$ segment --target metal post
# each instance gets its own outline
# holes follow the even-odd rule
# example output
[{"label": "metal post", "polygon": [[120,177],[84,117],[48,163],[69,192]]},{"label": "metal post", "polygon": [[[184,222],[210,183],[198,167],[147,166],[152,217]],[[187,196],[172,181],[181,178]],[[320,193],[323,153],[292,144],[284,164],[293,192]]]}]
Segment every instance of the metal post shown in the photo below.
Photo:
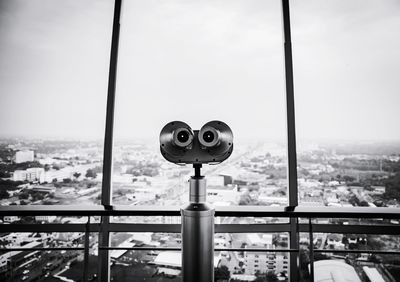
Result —
[{"label": "metal post", "polygon": [[295,119],[294,89],[293,76],[293,69],[291,39],[290,25],[289,4],[289,0],[282,0],[283,8],[283,17],[284,37],[285,39],[284,43],[285,65],[286,91],[287,120],[287,130],[288,152],[288,171],[289,193],[289,206],[294,207],[298,206],[297,169],[296,142]]},{"label": "metal post", "polygon": [[[104,144],[103,167],[102,192],[101,204],[107,209],[112,209],[112,160],[113,138],[114,112],[116,85],[118,52],[119,41],[120,23],[122,0],[115,0],[112,35],[110,59],[107,101],[106,123]],[[104,282],[110,281],[110,266],[109,253],[108,249],[101,249],[100,246],[109,246],[110,240],[108,227],[110,220],[108,216],[102,216],[101,220],[99,236],[99,246],[98,253],[99,259],[98,268],[99,281]]]},{"label": "metal post", "polygon": [[83,273],[83,277],[82,281],[84,282],[88,282],[88,278],[89,262],[89,249],[90,239],[89,241],[90,233],[90,216],[88,216],[88,220],[85,227],[85,231],[84,248],[84,262]]},{"label": "metal post", "polygon": [[314,254],[313,237],[312,220],[312,218],[309,218],[309,247],[310,255],[309,253],[310,259],[310,277],[312,282],[314,282]]},{"label": "metal post", "polygon": [[190,202],[188,206],[181,210],[182,222],[182,272],[183,282],[210,282],[214,281],[214,216],[215,212],[214,208],[206,204],[206,180],[203,176],[199,176],[199,168],[195,168],[197,174],[191,177],[190,182]]},{"label": "metal post", "polygon": [[[287,116],[288,163],[288,182],[289,210],[294,210],[297,205],[298,207],[297,167],[296,144],[295,124],[294,93],[293,70],[292,51],[290,23],[289,0],[282,0],[282,11],[283,21],[284,43],[285,67],[286,96]],[[298,218],[290,218],[290,248],[294,249],[298,249]],[[290,255],[290,281],[298,281],[299,272],[298,271],[298,253],[291,252]]]},{"label": "metal post", "polygon": [[101,204],[108,208],[112,205],[112,191],[111,187],[112,183],[112,160],[113,138],[114,116],[115,95],[116,87],[117,65],[118,55],[119,35],[120,27],[121,3],[122,0],[115,0],[115,5],[112,36],[110,60],[109,73],[107,104],[106,121],[104,145],[103,164],[102,194]]},{"label": "metal post", "polygon": [[99,280],[97,281],[104,282],[109,282],[110,280],[110,262],[109,251],[108,249],[100,248],[106,246],[111,246],[110,245],[109,222],[110,224],[109,216],[103,216],[102,215],[101,220],[98,242],[99,240],[98,257],[98,270]]},{"label": "metal post", "polygon": [[[289,257],[290,255],[290,274],[289,272],[290,277],[289,281],[299,281],[299,253],[297,252],[290,252]],[[289,248],[292,249],[299,249],[298,232],[298,218],[290,218],[290,235]]]}]

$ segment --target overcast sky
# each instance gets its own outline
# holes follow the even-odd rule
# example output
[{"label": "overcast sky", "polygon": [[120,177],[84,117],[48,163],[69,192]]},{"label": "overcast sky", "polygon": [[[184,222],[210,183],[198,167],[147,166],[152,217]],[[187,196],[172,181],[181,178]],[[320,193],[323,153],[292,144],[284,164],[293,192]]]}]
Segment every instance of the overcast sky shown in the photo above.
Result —
[{"label": "overcast sky", "polygon": [[[200,1],[194,0],[125,0],[123,8],[116,103],[115,138],[137,139],[141,137],[156,140],[162,125],[171,120],[184,120],[197,130],[208,120],[217,119],[225,121],[232,127],[236,138],[243,139],[284,141],[286,137],[284,71],[282,45],[281,1],[249,0]],[[23,0],[0,0],[0,135],[84,138],[102,138],[104,129],[113,1]],[[299,139],[400,140],[400,70],[400,2],[395,0],[335,0],[323,1],[297,0],[291,2],[297,132]]]}]

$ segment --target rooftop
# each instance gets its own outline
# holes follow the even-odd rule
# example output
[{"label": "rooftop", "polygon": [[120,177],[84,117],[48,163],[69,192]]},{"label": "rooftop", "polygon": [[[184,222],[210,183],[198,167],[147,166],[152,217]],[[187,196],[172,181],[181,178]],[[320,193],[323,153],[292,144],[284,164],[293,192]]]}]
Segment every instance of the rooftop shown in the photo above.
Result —
[{"label": "rooftop", "polygon": [[350,265],[341,260],[322,260],[314,262],[314,276],[315,282],[361,282],[361,281],[354,268]]}]

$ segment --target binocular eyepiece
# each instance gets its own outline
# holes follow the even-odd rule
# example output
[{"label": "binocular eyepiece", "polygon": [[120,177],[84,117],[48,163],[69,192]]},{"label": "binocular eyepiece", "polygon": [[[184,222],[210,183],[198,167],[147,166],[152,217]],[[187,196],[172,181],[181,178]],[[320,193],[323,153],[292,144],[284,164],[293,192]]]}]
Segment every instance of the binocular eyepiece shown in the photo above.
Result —
[{"label": "binocular eyepiece", "polygon": [[176,164],[203,164],[208,163],[215,164],[220,163],[229,157],[233,149],[233,135],[231,130],[228,125],[220,121],[211,121],[207,123],[199,130],[192,130],[189,125],[181,121],[173,121],[164,126],[160,133],[160,150],[165,159]]}]

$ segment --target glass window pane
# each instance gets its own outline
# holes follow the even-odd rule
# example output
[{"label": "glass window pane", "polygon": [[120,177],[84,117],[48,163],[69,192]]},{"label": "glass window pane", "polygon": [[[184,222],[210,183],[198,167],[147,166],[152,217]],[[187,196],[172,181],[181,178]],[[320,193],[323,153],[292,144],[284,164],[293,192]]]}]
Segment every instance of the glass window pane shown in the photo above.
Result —
[{"label": "glass window pane", "polygon": [[345,206],[399,206],[400,176],[400,134],[398,122],[400,118],[398,107],[400,103],[398,74],[400,62],[400,40],[398,34],[400,27],[400,7],[398,2],[390,0],[378,1],[361,1],[357,0],[345,1],[325,1],[303,0],[305,1],[291,1],[295,88],[298,146],[298,165],[300,201],[303,205],[340,207]]},{"label": "glass window pane", "polygon": [[140,251],[128,251],[119,259],[111,265],[110,271],[111,281],[119,281],[123,282],[138,281],[148,281],[171,282],[181,282],[182,278],[180,275],[180,270],[159,266],[157,262],[153,262],[158,258],[161,262],[166,258],[171,260],[174,264],[178,256],[178,262],[180,257],[180,252],[164,252],[164,255],[159,251]]},{"label": "glass window pane", "polygon": [[[0,257],[1,261],[0,276],[1,281],[55,281],[59,280],[68,281],[78,281],[83,278],[84,266],[84,251],[85,233],[75,233],[71,232],[65,233],[38,233],[2,233],[0,240],[2,246],[0,249]],[[93,280],[97,275],[97,249],[98,235],[95,233],[90,233],[89,238],[89,248],[88,277]],[[16,248],[10,251],[6,250],[6,249]],[[18,248],[24,248],[19,251]]]},{"label": "glass window pane", "polygon": [[21,1],[2,1],[0,11],[0,133],[0,170],[1,204],[88,204],[97,203],[101,184],[101,174],[107,87],[113,8],[113,1],[86,0],[82,1],[40,0]]},{"label": "glass window pane", "polygon": [[[237,279],[233,281],[244,281],[253,278],[279,277],[279,281],[287,281],[289,268],[289,253],[284,251],[287,247],[288,233],[216,233],[214,239],[215,246],[214,259],[214,271],[216,280],[222,280]],[[177,250],[132,250],[131,247],[155,248],[159,247],[180,248],[180,233],[129,233],[112,233],[111,240],[111,246],[120,248],[111,251],[110,255],[112,263],[111,270],[111,276],[118,281],[127,281],[134,279],[154,277],[156,281],[164,281],[165,277],[178,281],[181,279],[181,252]],[[233,251],[224,250],[228,248],[240,248],[243,250]],[[265,251],[265,249],[280,249],[277,251]]]},{"label": "glass window pane", "polygon": [[[314,260],[314,277],[315,281],[320,281],[327,277],[335,276],[334,272],[342,272],[353,281],[363,281],[368,277],[367,281],[398,281],[398,254],[394,253],[385,254],[384,252],[394,252],[398,251],[397,245],[399,240],[398,236],[384,235],[350,234],[330,233],[313,233]],[[310,275],[310,239],[308,234],[304,233],[300,233],[300,274],[303,281],[309,281]]]},{"label": "glass window pane", "polygon": [[231,158],[219,166],[203,166],[202,172],[208,177],[208,201],[218,205],[286,205],[286,144],[285,137],[286,119],[282,45],[281,1],[225,1],[157,1],[125,1],[123,8],[116,103],[113,190],[114,203],[133,205],[178,205],[188,201],[188,177],[194,173],[190,165],[181,167],[163,160],[159,148],[159,133],[163,126],[170,121],[181,120],[189,124],[194,129],[200,129],[202,125],[211,120],[222,120],[232,128],[234,136],[234,150]]}]

